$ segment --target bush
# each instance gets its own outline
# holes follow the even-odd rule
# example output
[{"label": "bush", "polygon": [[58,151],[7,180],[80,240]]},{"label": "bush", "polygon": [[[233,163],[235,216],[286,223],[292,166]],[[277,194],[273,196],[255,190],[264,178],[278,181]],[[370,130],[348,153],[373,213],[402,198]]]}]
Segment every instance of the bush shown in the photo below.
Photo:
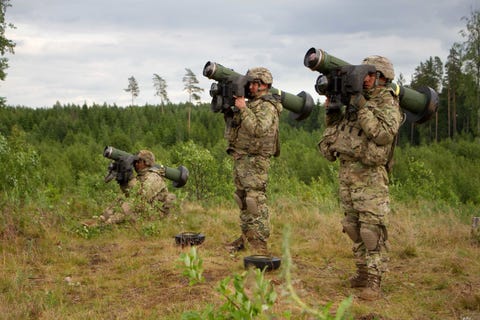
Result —
[{"label": "bush", "polygon": [[480,203],[480,158],[475,159],[478,148],[475,143],[464,143],[463,148],[449,143],[418,147],[397,148],[395,157],[396,163],[391,176],[393,194],[398,200],[407,201],[413,199],[441,200],[455,207],[460,203],[471,203],[476,204]]},{"label": "bush", "polygon": [[0,190],[3,197],[11,201],[16,202],[23,201],[32,196],[36,196],[40,182],[41,170],[39,156],[30,144],[27,143],[25,132],[18,129],[14,129],[10,137],[7,139],[0,133],[0,164]]},{"label": "bush", "polygon": [[219,163],[208,149],[201,147],[190,140],[185,143],[181,143],[174,147],[173,158],[173,162],[182,163],[189,171],[189,176],[187,184],[183,188],[190,192],[190,196],[194,199],[199,200],[205,200],[220,195],[224,195],[226,190],[231,188],[228,183],[231,179],[227,178],[231,173],[226,174],[231,171],[229,163],[227,159]]}]

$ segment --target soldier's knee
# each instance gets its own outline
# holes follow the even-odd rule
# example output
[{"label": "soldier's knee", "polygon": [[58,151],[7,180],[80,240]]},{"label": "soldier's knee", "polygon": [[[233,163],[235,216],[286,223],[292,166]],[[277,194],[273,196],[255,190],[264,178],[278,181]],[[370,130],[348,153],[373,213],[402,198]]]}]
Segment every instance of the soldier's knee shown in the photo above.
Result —
[{"label": "soldier's knee", "polygon": [[343,220],[342,219],[343,232],[347,234],[351,240],[355,243],[359,242],[361,240],[360,231],[359,225],[357,221],[355,221],[348,216],[345,216]]},{"label": "soldier's knee", "polygon": [[245,199],[246,207],[247,212],[252,215],[257,216],[259,211],[258,207],[258,203],[256,198],[249,196],[248,195]]},{"label": "soldier's knee", "polygon": [[249,214],[256,217],[262,215],[263,215],[268,211],[266,207],[266,196],[263,190],[248,190],[246,193],[245,199],[246,209]]},{"label": "soldier's knee", "polygon": [[235,200],[240,210],[244,210],[248,207],[247,206],[245,202],[245,191],[241,190],[236,190],[233,196],[234,196],[234,200]]},{"label": "soldier's knee", "polygon": [[382,235],[382,231],[380,226],[372,224],[362,223],[360,229],[360,234],[361,238],[364,243],[367,250],[372,251],[376,251],[380,250],[380,242]]}]

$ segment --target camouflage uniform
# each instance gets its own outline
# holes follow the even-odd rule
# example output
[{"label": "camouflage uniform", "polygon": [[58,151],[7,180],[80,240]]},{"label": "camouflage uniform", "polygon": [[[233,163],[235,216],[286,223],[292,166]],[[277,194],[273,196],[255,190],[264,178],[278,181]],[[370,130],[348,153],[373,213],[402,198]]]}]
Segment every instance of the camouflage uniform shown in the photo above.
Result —
[{"label": "camouflage uniform", "polygon": [[381,276],[387,269],[386,247],[387,243],[387,218],[389,211],[389,196],[387,164],[391,161],[396,136],[402,121],[402,116],[399,105],[398,99],[392,89],[384,86],[374,88],[363,93],[366,103],[357,110],[329,110],[326,117],[327,127],[319,147],[324,156],[331,161],[339,159],[340,163],[339,172],[340,189],[339,194],[345,216],[342,222],[343,230],[353,241],[353,253],[356,258],[356,263],[360,276],[353,279],[352,287],[368,287],[367,280],[369,275],[374,276],[378,281],[378,290]]},{"label": "camouflage uniform", "polygon": [[173,204],[176,199],[175,195],[169,192],[164,179],[165,174],[165,170],[155,167],[149,167],[151,168],[146,168],[138,172],[136,179],[140,184],[140,188],[137,190],[134,186],[133,190],[137,192],[135,199],[139,198],[143,200],[137,203],[135,212],[143,212],[154,207],[156,212],[160,211],[162,216],[168,215]]},{"label": "camouflage uniform", "polygon": [[[233,119],[227,122],[225,137],[229,144],[227,151],[234,159],[233,177],[236,189],[234,197],[240,209],[240,215],[242,239],[247,241],[255,247],[257,242],[266,249],[266,242],[270,235],[269,212],[267,205],[266,191],[268,179],[268,171],[270,167],[270,157],[279,154],[279,116],[282,110],[282,104],[268,92],[264,94],[249,100],[247,104],[247,108],[243,108],[233,114]],[[261,71],[267,69],[261,68],[256,68]]]},{"label": "camouflage uniform", "polygon": [[157,214],[164,216],[168,215],[173,204],[177,197],[173,194],[169,193],[164,179],[165,173],[165,169],[154,166],[154,160],[153,154],[149,151],[143,150],[138,153],[139,159],[146,158],[146,162],[149,166],[137,172],[137,176],[128,182],[128,190],[125,191],[125,196],[118,199],[116,203],[105,210],[100,219],[107,224],[119,223],[130,217],[144,213]]}]

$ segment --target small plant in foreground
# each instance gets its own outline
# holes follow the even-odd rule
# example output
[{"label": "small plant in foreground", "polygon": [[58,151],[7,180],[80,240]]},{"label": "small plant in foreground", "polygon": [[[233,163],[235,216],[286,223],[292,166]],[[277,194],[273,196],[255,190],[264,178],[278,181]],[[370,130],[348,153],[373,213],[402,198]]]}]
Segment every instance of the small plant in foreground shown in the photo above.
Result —
[{"label": "small plant in foreground", "polygon": [[[275,319],[277,315],[271,312],[271,310],[277,298],[277,294],[273,286],[270,281],[264,278],[264,272],[254,268],[255,281],[254,285],[250,285],[249,277],[252,273],[253,268],[248,271],[228,277],[221,281],[217,290],[222,296],[226,298],[226,302],[216,310],[213,305],[208,305],[201,313],[197,312],[186,312],[182,314],[182,320],[201,320],[205,319],[212,320],[235,319],[242,320],[265,319]],[[309,306],[298,296],[293,288],[290,271],[292,263],[289,248],[289,231],[287,228],[284,233],[283,248],[283,275],[285,279],[285,290],[293,302],[302,308],[303,313],[313,316],[313,319],[324,320],[350,320],[354,318],[347,313],[352,303],[352,296],[341,302],[335,314],[331,313],[332,302],[328,304],[321,310],[316,309]],[[287,311],[282,315],[284,319],[291,319],[291,312]],[[233,279],[233,291],[230,285]]]},{"label": "small plant in foreground", "polygon": [[[214,320],[231,319],[245,320],[254,319],[271,319],[273,315],[270,311],[275,302],[277,295],[272,284],[264,276],[264,272],[258,269],[250,269],[241,274],[237,274],[225,278],[220,283],[217,290],[227,301],[216,310],[210,304],[202,313],[194,312],[187,312],[182,315],[182,320],[191,320],[216,319]],[[254,275],[255,282],[250,286],[250,275]]]},{"label": "small plant in foreground", "polygon": [[189,277],[189,285],[193,285],[197,283],[200,283],[204,281],[203,272],[203,260],[198,254],[196,247],[192,245],[190,252],[181,254],[178,262],[184,262],[180,266],[183,270],[182,275]]}]

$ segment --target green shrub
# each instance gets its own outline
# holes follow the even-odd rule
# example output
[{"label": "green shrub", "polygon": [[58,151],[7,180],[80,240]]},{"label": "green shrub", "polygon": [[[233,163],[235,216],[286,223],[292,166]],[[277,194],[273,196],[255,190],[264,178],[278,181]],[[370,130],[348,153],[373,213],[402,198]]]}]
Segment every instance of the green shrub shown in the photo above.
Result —
[{"label": "green shrub", "polygon": [[189,171],[189,176],[187,184],[183,188],[190,192],[191,197],[197,200],[208,199],[220,195],[225,194],[225,190],[229,190],[229,178],[232,173],[228,173],[228,179],[226,176],[230,168],[228,160],[219,163],[208,149],[201,147],[190,140],[185,143],[181,143],[174,147],[173,157],[173,161],[184,165]]},{"label": "green shrub", "polygon": [[21,130],[14,128],[11,135],[8,139],[0,134],[0,190],[3,197],[17,203],[37,194],[40,184],[41,170],[39,156],[32,146],[27,141],[26,133]]}]

